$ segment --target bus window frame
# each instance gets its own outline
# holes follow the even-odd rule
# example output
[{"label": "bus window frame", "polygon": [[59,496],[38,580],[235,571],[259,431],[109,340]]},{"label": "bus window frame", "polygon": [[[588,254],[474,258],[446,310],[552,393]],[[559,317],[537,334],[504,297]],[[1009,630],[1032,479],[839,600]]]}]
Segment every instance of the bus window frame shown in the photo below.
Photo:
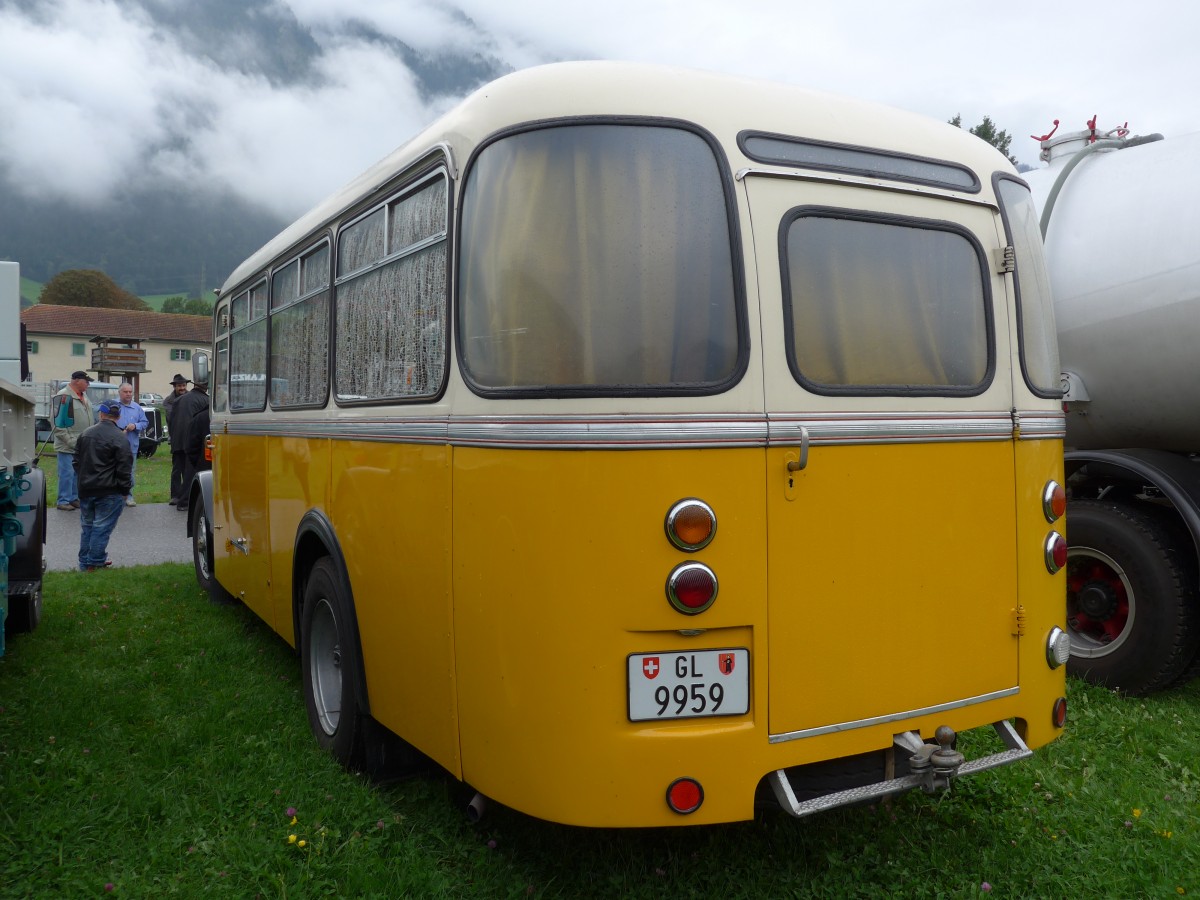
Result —
[{"label": "bus window frame", "polygon": [[[788,366],[794,379],[803,389],[819,396],[842,397],[971,397],[985,394],[995,382],[997,363],[995,307],[991,284],[991,273],[986,253],[977,236],[963,225],[947,220],[822,205],[802,205],[788,210],[781,218],[778,230],[778,257],[780,269],[784,348]],[[951,233],[963,237],[974,251],[978,262],[983,304],[982,314],[986,333],[986,363],[981,381],[968,386],[941,385],[919,386],[900,384],[858,385],[837,385],[814,381],[802,373],[796,354],[789,259],[787,251],[790,227],[800,218],[819,218],[847,220]]]},{"label": "bus window frame", "polygon": [[[452,212],[455,203],[457,182],[453,174],[452,162],[439,147],[421,155],[416,165],[365,198],[364,202],[348,210],[337,222],[332,234],[330,260],[331,293],[330,320],[330,347],[328,395],[338,408],[434,404],[440,401],[448,388],[453,335],[449,322],[453,315],[451,282],[455,263],[455,218]],[[446,288],[443,294],[443,337],[445,345],[439,384],[435,392],[418,396],[343,399],[337,389],[338,344],[337,313],[342,285],[374,270],[420,252],[443,241],[446,245]],[[405,197],[418,193],[426,182],[431,182],[437,178],[445,179],[446,215],[444,232],[441,238],[433,236],[406,248],[403,254],[386,254],[371,265],[343,275],[338,275],[338,254],[341,237],[344,231],[381,209],[385,209],[385,240],[390,231],[387,208]]]},{"label": "bus window frame", "polygon": [[[910,184],[922,185],[969,194],[979,194],[983,185],[976,173],[968,166],[942,159],[898,152],[874,147],[807,138],[800,136],[744,129],[737,136],[737,146],[748,158],[765,164],[873,178],[878,178]],[[878,167],[842,165],[774,156],[750,149],[748,142],[756,138],[771,140],[802,146],[809,146],[833,151],[846,152],[884,160],[894,159],[907,163],[940,167],[964,173],[971,179],[969,185],[908,174],[882,165]]]},{"label": "bus window frame", "polygon": [[[255,413],[263,412],[266,408],[269,394],[270,362],[270,335],[269,320],[270,298],[270,268],[260,272],[241,289],[234,296],[231,306],[244,296],[246,300],[247,321],[239,325],[234,317],[228,330],[229,352],[227,374],[228,395],[226,408],[230,414]],[[235,406],[233,402],[233,378],[234,342],[237,335],[261,323],[264,327],[264,391],[261,406]],[[261,317],[253,319],[253,294],[256,288],[261,288],[266,292],[265,305]]]},{"label": "bus window frame", "polygon": [[[715,396],[727,392],[740,383],[746,374],[751,354],[744,252],[734,178],[729,160],[719,140],[708,130],[688,120],[657,116],[608,115],[586,115],[533,120],[506,127],[490,134],[474,147],[463,169],[459,199],[454,215],[454,251],[451,260],[453,278],[451,306],[453,317],[454,354],[460,376],[471,392],[484,399],[541,399]],[[502,388],[482,385],[474,379],[463,357],[461,280],[458,268],[465,191],[479,156],[495,143],[518,134],[549,129],[591,125],[613,125],[627,127],[671,128],[691,133],[704,141],[712,154],[719,178],[725,206],[727,234],[729,240],[735,325],[737,330],[737,352],[729,375],[719,382],[697,385],[591,385]]]},{"label": "bus window frame", "polygon": [[[332,235],[327,229],[314,235],[315,239],[289,256],[281,257],[285,261],[270,268],[269,282],[270,290],[267,335],[267,403],[272,411],[283,412],[300,409],[321,409],[327,405],[332,388],[333,329],[335,297],[333,279],[334,252]],[[271,398],[273,384],[276,377],[273,361],[273,331],[271,324],[275,315],[293,308],[319,294],[322,290],[328,292],[326,331],[327,349],[323,397],[318,401],[303,403],[276,404]],[[323,245],[328,250],[326,286],[318,290],[304,292],[303,261],[318,252]],[[275,275],[292,264],[297,264],[297,297],[277,306],[274,293]]]},{"label": "bus window frame", "polygon": [[[1012,273],[1017,328],[1018,354],[1022,376],[1026,386],[1034,396],[1045,399],[1062,399],[1064,391],[1060,384],[1056,389],[1037,386],[1031,377],[1027,365],[1026,350],[1024,308],[1020,274],[1021,257],[1015,259],[1015,267]],[[1017,184],[1031,194],[1030,186],[1022,179],[1006,172],[995,172],[992,178],[994,191],[999,208],[1004,228],[1005,241],[1016,249],[1008,208],[1000,188],[1001,182],[1007,181]],[[1044,304],[1053,316],[1055,312],[1052,297],[1047,297]]]}]

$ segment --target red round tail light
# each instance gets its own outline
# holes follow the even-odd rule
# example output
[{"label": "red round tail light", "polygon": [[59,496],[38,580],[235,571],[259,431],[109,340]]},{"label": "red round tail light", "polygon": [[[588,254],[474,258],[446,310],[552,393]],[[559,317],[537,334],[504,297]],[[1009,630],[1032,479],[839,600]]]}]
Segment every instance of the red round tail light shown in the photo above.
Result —
[{"label": "red round tail light", "polygon": [[676,780],[667,788],[666,797],[668,805],[672,811],[681,814],[689,814],[694,812],[702,805],[704,798],[703,788],[696,779],[684,777]]},{"label": "red round tail light", "polygon": [[1051,531],[1047,537],[1044,546],[1045,565],[1052,575],[1060,570],[1067,564],[1067,543],[1064,537],[1056,531]]},{"label": "red round tail light", "polygon": [[1055,702],[1052,711],[1052,720],[1055,727],[1060,728],[1064,727],[1067,714],[1067,703],[1066,698],[1059,697]]},{"label": "red round tail light", "polygon": [[707,610],[716,599],[718,588],[717,579],[714,572],[707,566],[701,563],[692,562],[679,565],[671,572],[666,587],[667,596],[671,605],[678,611],[691,616]]}]

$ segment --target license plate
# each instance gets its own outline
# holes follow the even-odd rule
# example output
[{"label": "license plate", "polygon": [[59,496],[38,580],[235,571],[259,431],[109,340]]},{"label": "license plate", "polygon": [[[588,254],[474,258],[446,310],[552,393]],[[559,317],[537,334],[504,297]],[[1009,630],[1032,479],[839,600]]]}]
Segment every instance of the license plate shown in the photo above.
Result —
[{"label": "license plate", "polygon": [[749,654],[746,648],[710,649],[685,652],[665,652],[629,655],[628,660],[628,716],[631,721],[661,720],[746,714],[749,707]]}]

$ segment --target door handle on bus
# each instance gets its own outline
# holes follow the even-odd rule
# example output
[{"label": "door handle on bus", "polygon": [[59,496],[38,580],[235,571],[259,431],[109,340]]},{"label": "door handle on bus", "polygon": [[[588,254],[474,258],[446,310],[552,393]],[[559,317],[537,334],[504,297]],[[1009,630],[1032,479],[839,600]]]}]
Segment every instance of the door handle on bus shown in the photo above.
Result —
[{"label": "door handle on bus", "polygon": [[800,427],[801,437],[799,452],[790,449],[785,455],[787,476],[785,484],[785,499],[790,502],[795,501],[798,493],[796,473],[804,469],[807,465],[808,458],[809,436],[806,428]]},{"label": "door handle on bus", "polygon": [[787,463],[787,471],[794,472],[804,469],[807,464],[809,445],[809,435],[806,427],[801,426],[800,430],[801,434],[801,441],[799,454],[799,458],[790,458],[790,453]]}]

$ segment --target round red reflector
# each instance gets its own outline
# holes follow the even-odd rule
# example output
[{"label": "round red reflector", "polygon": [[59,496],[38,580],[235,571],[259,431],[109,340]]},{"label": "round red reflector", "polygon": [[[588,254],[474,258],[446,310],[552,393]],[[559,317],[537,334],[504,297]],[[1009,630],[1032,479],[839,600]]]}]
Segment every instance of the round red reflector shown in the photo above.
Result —
[{"label": "round red reflector", "polygon": [[1045,563],[1048,570],[1051,574],[1058,572],[1067,564],[1067,542],[1059,533],[1052,531],[1046,538],[1044,549]]},{"label": "round red reflector", "polygon": [[708,546],[715,534],[716,521],[714,512],[706,503],[694,498],[678,501],[668,512],[665,522],[667,536],[674,546],[690,553]]},{"label": "round red reflector", "polygon": [[1064,726],[1067,713],[1067,702],[1065,698],[1060,697],[1054,702],[1052,713],[1052,720],[1055,727],[1060,729]]},{"label": "round red reflector", "polygon": [[704,797],[702,786],[694,779],[685,777],[676,780],[667,788],[666,799],[671,810],[680,814],[689,814],[695,811],[702,805]]},{"label": "round red reflector", "polygon": [[1065,489],[1055,481],[1051,480],[1045,486],[1042,499],[1044,515],[1049,523],[1054,523],[1065,513],[1067,500]]},{"label": "round red reflector", "polygon": [[678,566],[671,572],[666,587],[667,596],[671,604],[676,610],[689,615],[697,614],[709,608],[717,596],[718,586],[715,574],[709,567],[701,563],[686,563]]}]

